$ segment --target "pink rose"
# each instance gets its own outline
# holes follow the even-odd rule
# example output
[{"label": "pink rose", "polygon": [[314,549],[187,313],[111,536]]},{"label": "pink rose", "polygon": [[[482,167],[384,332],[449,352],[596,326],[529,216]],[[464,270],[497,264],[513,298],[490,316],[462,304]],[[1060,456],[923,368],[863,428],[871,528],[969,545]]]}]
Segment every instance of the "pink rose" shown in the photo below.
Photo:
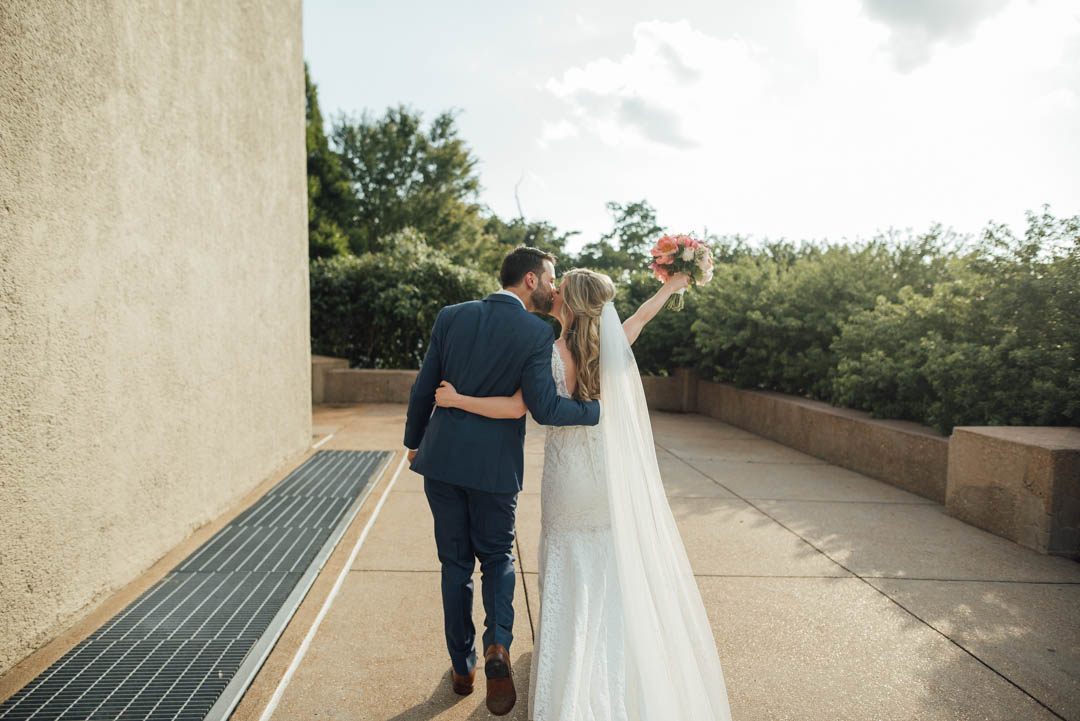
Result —
[{"label": "pink rose", "polygon": [[669,236],[665,236],[659,240],[653,253],[655,255],[665,255],[677,253],[679,249],[678,243],[674,239]]}]

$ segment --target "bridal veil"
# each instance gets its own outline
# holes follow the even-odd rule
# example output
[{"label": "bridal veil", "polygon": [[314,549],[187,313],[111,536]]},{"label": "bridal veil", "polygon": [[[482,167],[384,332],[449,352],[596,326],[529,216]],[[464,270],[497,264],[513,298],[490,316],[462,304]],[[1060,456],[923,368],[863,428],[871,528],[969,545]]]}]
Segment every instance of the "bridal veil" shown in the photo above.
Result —
[{"label": "bridal veil", "polygon": [[609,302],[603,306],[600,336],[600,365],[602,416],[600,424],[605,450],[605,474],[625,627],[627,710],[632,721],[731,721],[726,688],[714,638],[688,558],[665,495],[655,453],[650,421],[637,364],[613,304]]}]

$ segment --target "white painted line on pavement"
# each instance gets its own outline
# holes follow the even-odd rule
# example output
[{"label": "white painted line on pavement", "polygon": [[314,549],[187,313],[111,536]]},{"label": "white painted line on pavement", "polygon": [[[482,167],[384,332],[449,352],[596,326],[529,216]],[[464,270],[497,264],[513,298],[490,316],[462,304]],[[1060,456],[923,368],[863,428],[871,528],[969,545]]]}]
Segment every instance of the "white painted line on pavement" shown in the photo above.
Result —
[{"label": "white painted line on pavement", "polygon": [[271,717],[281,699],[286,688],[305,655],[317,631],[344,582],[366,538],[397,479],[407,462],[407,453],[402,459],[361,534],[341,572],[311,627],[258,721],[268,721]]},{"label": "white painted line on pavement", "polygon": [[313,449],[316,449],[328,441],[334,436],[336,432],[332,433],[310,447]]}]

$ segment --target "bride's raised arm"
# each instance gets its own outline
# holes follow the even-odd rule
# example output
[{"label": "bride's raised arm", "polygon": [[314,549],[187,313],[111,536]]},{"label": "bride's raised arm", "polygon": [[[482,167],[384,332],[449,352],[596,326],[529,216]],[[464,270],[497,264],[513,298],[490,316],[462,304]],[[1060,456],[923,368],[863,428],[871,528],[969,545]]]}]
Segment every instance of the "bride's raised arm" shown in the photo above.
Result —
[{"label": "bride's raised arm", "polygon": [[452,408],[458,408],[479,415],[492,418],[515,419],[525,415],[527,408],[523,400],[523,394],[520,388],[513,396],[481,397],[468,396],[458,393],[452,384],[444,380],[436,390],[435,397],[437,406]]},{"label": "bride's raised arm", "polygon": [[636,312],[624,321],[622,325],[629,344],[633,344],[643,328],[660,310],[673,293],[688,286],[689,282],[689,275],[685,273],[679,273],[668,279],[653,297],[643,303]]}]

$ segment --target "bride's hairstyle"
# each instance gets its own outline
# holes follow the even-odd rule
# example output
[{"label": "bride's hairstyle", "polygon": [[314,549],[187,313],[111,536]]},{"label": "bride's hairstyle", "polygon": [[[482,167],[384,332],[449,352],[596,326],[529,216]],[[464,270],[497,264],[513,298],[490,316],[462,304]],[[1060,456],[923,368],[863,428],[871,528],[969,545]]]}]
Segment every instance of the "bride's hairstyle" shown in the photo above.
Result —
[{"label": "bride's hairstyle", "polygon": [[606,275],[585,269],[572,269],[565,273],[559,286],[563,302],[562,321],[567,346],[577,367],[577,383],[573,396],[576,400],[591,400],[600,397],[600,366],[599,362],[601,313],[605,302],[614,301],[616,290],[613,281]]}]

